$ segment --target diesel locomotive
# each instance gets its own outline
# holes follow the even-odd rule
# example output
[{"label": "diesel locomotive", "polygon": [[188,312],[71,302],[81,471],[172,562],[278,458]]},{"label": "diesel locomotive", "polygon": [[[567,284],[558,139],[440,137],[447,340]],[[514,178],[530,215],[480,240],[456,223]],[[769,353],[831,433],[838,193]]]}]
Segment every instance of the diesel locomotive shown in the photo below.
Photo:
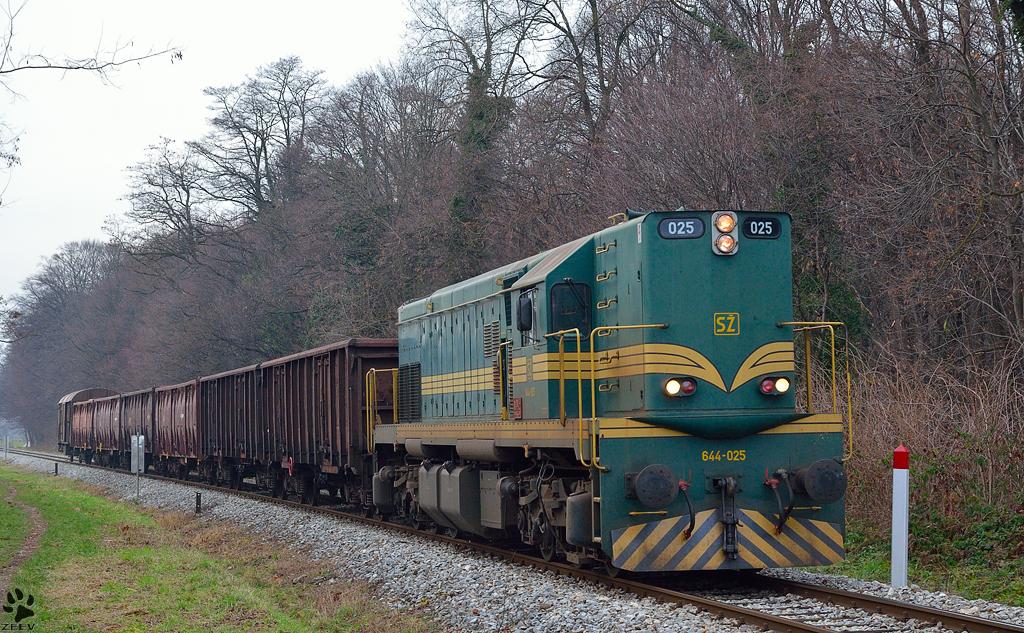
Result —
[{"label": "diesel locomotive", "polygon": [[[328,356],[316,351],[195,381],[195,443],[191,452],[156,446],[148,463],[238,485],[251,476],[258,485],[314,503],[325,491],[378,514],[431,530],[525,543],[576,565],[603,565],[612,573],[827,565],[844,559],[844,420],[837,403],[834,340],[839,323],[793,322],[790,217],[775,212],[680,211],[620,214],[612,227],[403,304],[398,311],[397,340],[350,344],[341,369],[316,371]],[[804,405],[798,408],[795,393],[796,339],[804,339],[805,364],[811,365],[810,334],[832,333],[831,410],[814,413],[809,370]],[[61,424],[70,429],[76,416],[120,395],[93,397],[97,392],[61,401]],[[69,455],[98,454],[94,432],[89,448],[69,430],[61,446]],[[151,434],[188,417],[189,410],[163,415],[154,404]],[[310,367],[290,373],[279,368],[300,358]],[[355,364],[363,348],[373,349],[373,362]]]}]

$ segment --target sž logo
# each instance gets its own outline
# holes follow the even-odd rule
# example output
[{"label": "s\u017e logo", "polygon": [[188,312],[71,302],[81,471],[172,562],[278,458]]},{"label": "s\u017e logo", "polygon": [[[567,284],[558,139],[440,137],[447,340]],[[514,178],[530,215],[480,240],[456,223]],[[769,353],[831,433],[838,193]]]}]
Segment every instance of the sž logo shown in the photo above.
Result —
[{"label": "s\u017e logo", "polygon": [[[14,620],[16,624],[35,615],[33,608],[34,598],[31,594],[26,595],[22,590],[16,588],[6,593],[6,601],[3,605],[3,611],[7,613],[15,613]],[[21,630],[4,627],[0,630]]]}]

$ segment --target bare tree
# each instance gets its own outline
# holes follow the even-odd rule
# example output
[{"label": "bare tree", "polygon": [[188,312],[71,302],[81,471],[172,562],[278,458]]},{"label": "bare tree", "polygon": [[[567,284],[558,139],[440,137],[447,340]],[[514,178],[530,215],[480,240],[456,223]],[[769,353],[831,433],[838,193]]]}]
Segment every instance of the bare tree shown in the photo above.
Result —
[{"label": "bare tree", "polygon": [[205,93],[213,99],[211,124],[213,128],[204,140],[188,144],[191,150],[201,159],[206,193],[211,199],[225,204],[227,210],[233,210],[240,220],[256,220],[273,210],[281,201],[279,188],[282,158],[302,147],[310,117],[319,106],[324,84],[320,71],[304,71],[298,58],[292,56],[260,69],[241,85],[206,89]]},{"label": "bare tree", "polygon": [[[15,4],[8,0],[0,4],[0,12],[6,21],[0,28],[0,84],[8,93],[16,94],[8,82],[8,77],[30,71],[84,72],[93,74],[106,84],[123,66],[161,57],[167,57],[173,62],[182,60],[184,54],[180,48],[169,46],[162,48],[152,47],[141,53],[135,52],[132,40],[123,41],[119,40],[109,45],[100,41],[92,51],[78,55],[68,54],[48,55],[16,42],[16,20],[27,4],[28,0]],[[0,123],[0,163],[9,168],[18,164],[18,138],[5,123]]]}]

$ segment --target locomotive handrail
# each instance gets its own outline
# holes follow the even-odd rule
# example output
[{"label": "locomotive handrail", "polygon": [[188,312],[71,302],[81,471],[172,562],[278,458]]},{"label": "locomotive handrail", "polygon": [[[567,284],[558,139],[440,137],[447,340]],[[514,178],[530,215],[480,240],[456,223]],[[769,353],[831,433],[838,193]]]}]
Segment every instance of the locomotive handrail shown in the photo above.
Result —
[{"label": "locomotive handrail", "polygon": [[846,375],[847,415],[847,425],[849,438],[848,453],[844,450],[843,462],[850,459],[853,454],[853,445],[852,384],[849,366],[849,333],[846,324],[842,322],[810,322],[799,321],[795,322],[783,322],[776,324],[780,327],[794,326],[793,333],[802,332],[804,336],[807,403],[808,413],[813,413],[813,404],[811,378],[811,358],[810,331],[829,329],[831,341],[832,412],[838,411],[836,374],[835,327],[843,327],[845,334],[844,339],[844,350]]},{"label": "locomotive handrail", "polygon": [[[373,434],[376,424],[378,415],[376,398],[377,390],[376,380],[377,368],[372,368],[367,371],[365,378],[366,412],[366,428],[367,448],[368,452],[373,452]],[[395,418],[395,422],[397,422],[397,407],[395,401],[397,398],[398,368],[383,370],[392,373],[393,386],[392,391],[393,399],[392,406]]]},{"label": "locomotive handrail", "polygon": [[564,348],[565,336],[570,333],[575,334],[577,346],[577,367],[579,427],[579,457],[581,464],[589,469],[592,465],[584,459],[583,442],[583,426],[582,407],[583,403],[582,394],[582,349],[581,334],[579,328],[572,328],[545,335],[545,338],[559,336],[559,385],[560,407],[560,423],[565,426],[567,419],[565,408],[565,355]]},{"label": "locomotive handrail", "polygon": [[[594,342],[596,338],[610,335],[612,331],[638,329],[666,329],[669,324],[660,324],[623,325],[615,326],[601,326],[593,329],[590,337],[591,393],[591,461],[598,470],[604,471],[608,469],[600,465],[600,458],[597,452],[598,423],[596,412],[596,396],[595,392],[596,378],[596,364]],[[582,452],[582,438],[581,440],[581,454]],[[582,422],[581,424],[581,435],[582,433]]]}]

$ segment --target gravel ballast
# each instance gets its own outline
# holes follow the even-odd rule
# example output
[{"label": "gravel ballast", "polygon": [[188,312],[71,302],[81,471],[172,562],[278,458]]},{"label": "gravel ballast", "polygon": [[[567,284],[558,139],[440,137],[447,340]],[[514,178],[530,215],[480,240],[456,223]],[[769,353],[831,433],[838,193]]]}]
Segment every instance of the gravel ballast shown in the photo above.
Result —
[{"label": "gravel ballast", "polygon": [[[441,628],[453,631],[494,631],[547,632],[670,631],[684,633],[749,632],[761,630],[711,616],[692,607],[666,604],[563,576],[515,564],[483,554],[360,523],[219,492],[202,489],[202,515],[207,518],[236,522],[257,534],[300,548],[311,556],[334,566],[339,578],[361,580],[373,586],[378,597],[396,609],[417,607],[429,610]],[[772,570],[772,574],[806,582],[1017,623],[1024,623],[1024,609],[911,588],[894,589],[885,584],[795,570]],[[187,513],[194,512],[196,489],[187,484],[141,479],[141,501],[145,506]],[[135,500],[137,483],[133,476],[66,463],[59,466],[60,475],[108,489],[110,496],[124,500]],[[10,462],[42,472],[53,472],[53,462],[11,454]],[[836,606],[820,605],[824,616],[826,611],[834,619]],[[934,630],[905,625],[906,630]]]}]

